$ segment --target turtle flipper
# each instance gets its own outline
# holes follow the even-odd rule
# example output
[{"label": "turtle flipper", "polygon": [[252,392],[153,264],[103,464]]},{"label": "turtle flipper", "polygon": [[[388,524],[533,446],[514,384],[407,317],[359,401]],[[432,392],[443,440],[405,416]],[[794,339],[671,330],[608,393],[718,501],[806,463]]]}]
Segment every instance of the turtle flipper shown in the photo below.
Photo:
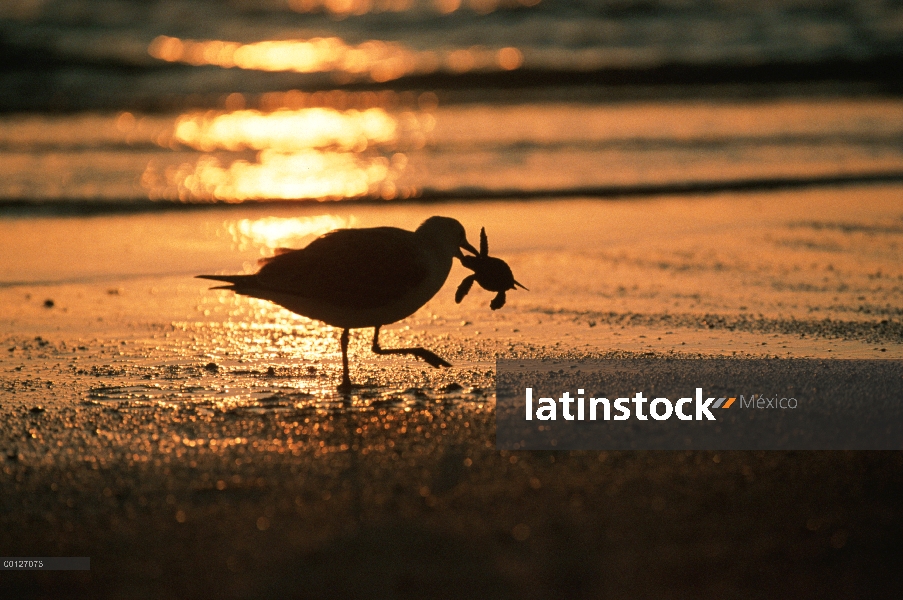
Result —
[{"label": "turtle flipper", "polygon": [[490,303],[490,308],[493,310],[497,310],[503,307],[506,301],[506,292],[501,290]]},{"label": "turtle flipper", "polygon": [[476,280],[476,275],[472,275],[465,278],[458,287],[456,291],[455,298],[455,303],[461,303],[464,297],[468,294],[471,289],[473,284]]},{"label": "turtle flipper", "polygon": [[479,256],[482,258],[488,257],[488,240],[487,236],[485,232],[485,227],[481,228],[480,241],[480,252]]}]

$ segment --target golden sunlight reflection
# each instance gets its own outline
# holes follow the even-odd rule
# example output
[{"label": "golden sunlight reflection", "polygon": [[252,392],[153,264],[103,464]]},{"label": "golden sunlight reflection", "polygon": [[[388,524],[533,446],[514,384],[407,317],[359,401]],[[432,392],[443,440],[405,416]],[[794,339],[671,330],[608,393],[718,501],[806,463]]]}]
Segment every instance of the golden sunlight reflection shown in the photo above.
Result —
[{"label": "golden sunlight reflection", "polygon": [[368,108],[341,110],[329,107],[285,108],[272,111],[244,110],[184,114],[175,120],[170,137],[159,141],[160,145],[178,151],[180,157],[189,157],[186,147],[203,152],[191,161],[150,161],[140,181],[151,199],[164,200],[237,202],[247,200],[294,199],[336,200],[363,197],[389,199],[410,197],[419,193],[415,187],[397,185],[398,178],[408,165],[407,151],[423,148],[436,122],[430,113],[404,110],[391,114],[381,107]]},{"label": "golden sunlight reflection", "polygon": [[286,154],[269,150],[259,152],[257,162],[237,160],[225,166],[214,156],[204,156],[194,164],[185,163],[168,173],[168,183],[176,188],[178,200],[236,201],[272,199],[308,199],[331,200],[369,196],[390,199],[399,195],[393,180],[397,171],[394,165],[403,163],[380,156],[362,157],[351,153],[308,151]]},{"label": "golden sunlight reflection", "polygon": [[[338,340],[340,331],[330,326],[290,312],[270,302],[248,297],[233,296],[222,301],[232,307],[229,321],[207,321],[173,322],[174,329],[181,332],[202,329],[212,334],[208,359],[221,364],[236,360],[233,348],[241,348],[240,364],[260,366],[263,371],[273,367],[277,372],[284,366],[309,365],[309,361],[336,360],[340,355]],[[227,408],[236,402],[261,399],[257,392],[267,392],[264,397],[271,397],[275,388],[284,393],[303,391],[320,394],[324,392],[322,380],[302,377],[288,379],[276,386],[270,385],[261,388],[251,383],[247,386],[231,385],[226,388],[213,388],[203,395],[222,401],[221,408]]]},{"label": "golden sunlight reflection", "polygon": [[176,121],[174,136],[178,142],[203,151],[211,151],[215,149],[238,150],[245,149],[289,151],[334,147],[344,150],[362,151],[371,145],[393,143],[397,138],[397,121],[381,108],[372,108],[362,111],[355,110],[341,111],[329,108],[310,108],[298,110],[282,110],[267,114],[252,110],[244,110],[222,114],[186,114]]},{"label": "golden sunlight reflection", "polygon": [[270,217],[255,219],[245,219],[224,222],[225,227],[240,252],[250,247],[260,247],[261,253],[270,254],[273,249],[284,247],[302,247],[311,239],[334,229],[352,227],[357,223],[354,217],[342,217],[327,214],[318,216],[288,218]]},{"label": "golden sunlight reflection", "polygon": [[148,48],[148,53],[159,60],[189,64],[197,66],[206,65],[264,71],[311,73],[333,73],[345,81],[364,76],[376,82],[390,81],[410,74],[426,74],[441,70],[460,73],[472,70],[510,70],[518,68],[523,64],[523,54],[514,47],[490,48],[480,46],[432,51],[416,51],[397,43],[372,40],[353,46],[336,37],[324,38],[262,41],[248,44],[217,40],[200,40],[182,39],[163,35],[153,39]]},{"label": "golden sunlight reflection", "polygon": [[289,8],[297,12],[303,12],[326,11],[337,17],[342,18],[352,15],[362,15],[368,13],[393,12],[403,12],[416,9],[430,8],[443,14],[449,14],[465,6],[478,14],[487,14],[501,8],[509,9],[536,6],[541,0],[464,0],[396,0],[287,0]]}]

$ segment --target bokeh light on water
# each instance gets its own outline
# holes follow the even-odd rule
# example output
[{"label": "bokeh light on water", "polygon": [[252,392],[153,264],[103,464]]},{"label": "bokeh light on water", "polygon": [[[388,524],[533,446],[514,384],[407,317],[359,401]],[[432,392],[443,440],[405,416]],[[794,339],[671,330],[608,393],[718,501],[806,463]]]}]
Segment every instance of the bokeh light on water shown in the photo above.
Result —
[{"label": "bokeh light on water", "polygon": [[412,186],[400,186],[396,182],[408,163],[406,151],[422,147],[435,122],[432,116],[421,111],[392,112],[382,107],[340,109],[321,107],[281,108],[271,111],[257,110],[209,111],[183,114],[176,119],[169,139],[163,140],[164,145],[177,151],[187,148],[201,152],[191,161],[150,161],[140,181],[150,198],[189,201],[235,201],[273,199],[304,199],[335,200],[360,197],[403,198],[417,195],[417,189]]},{"label": "bokeh light on water", "polygon": [[258,111],[239,111],[218,114],[200,113],[183,115],[176,121],[174,138],[179,142],[200,150],[209,151],[216,149],[237,150],[249,148],[258,150],[269,149],[286,152],[311,148],[336,148],[347,151],[353,150],[362,151],[370,146],[394,143],[398,138],[396,120],[383,109],[373,108],[362,111],[355,110],[341,111],[330,108],[310,108],[298,110],[280,110],[269,114]]},{"label": "bokeh light on water", "polygon": [[896,98],[815,98],[706,102],[696,100],[613,104],[550,103],[440,105],[437,94],[384,91],[311,93],[291,90],[250,97],[236,93],[224,96],[220,109],[157,115],[126,110],[111,114],[0,115],[0,198],[39,202],[55,200],[77,204],[84,201],[190,203],[290,200],[400,199],[435,196],[472,198],[482,192],[520,197],[555,192],[565,196],[618,186],[626,191],[643,186],[678,187],[690,183],[871,176],[903,172],[903,153],[898,139],[903,129],[903,104]]},{"label": "bokeh light on water", "polygon": [[148,46],[148,53],[157,60],[201,66],[207,65],[223,67],[276,72],[315,73],[331,73],[337,83],[345,83],[362,78],[377,82],[386,82],[410,75],[433,73],[439,71],[453,72],[515,70],[523,65],[523,54],[519,49],[509,46],[493,48],[479,45],[464,48],[425,50],[415,50],[395,42],[371,40],[353,46],[337,37],[287,40],[268,40],[245,44],[230,41],[182,39],[168,36],[159,36]]},{"label": "bokeh light on water", "polygon": [[[335,200],[381,194],[384,188],[387,196],[394,197],[394,188],[389,180],[392,174],[389,161],[385,157],[362,158],[349,153],[305,151],[291,154],[263,151],[253,161],[237,160],[226,166],[215,157],[201,157],[194,165],[184,164],[169,173],[168,181],[177,191],[179,200],[211,200],[240,201],[252,199],[304,199]],[[158,195],[152,192],[152,196],[165,197],[166,191]]]}]

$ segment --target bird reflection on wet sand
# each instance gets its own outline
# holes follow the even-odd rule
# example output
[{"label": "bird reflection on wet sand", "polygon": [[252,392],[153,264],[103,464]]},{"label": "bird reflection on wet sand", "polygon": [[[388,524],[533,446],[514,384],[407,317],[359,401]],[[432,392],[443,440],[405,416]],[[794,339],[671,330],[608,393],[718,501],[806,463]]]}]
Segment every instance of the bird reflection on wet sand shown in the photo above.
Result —
[{"label": "bird reflection on wet sand", "polygon": [[450,367],[449,363],[431,351],[420,347],[384,349],[379,344],[380,327],[408,317],[429,301],[443,286],[451,269],[454,258],[464,259],[462,248],[476,255],[477,251],[467,240],[464,228],[458,221],[447,217],[435,216],[425,220],[414,232],[392,227],[340,229],[327,233],[300,250],[278,249],[276,255],[263,261],[263,266],[257,273],[249,275],[198,275],[202,278],[226,282],[230,285],[213,288],[230,290],[240,294],[271,301],[293,312],[342,329],[341,340],[343,375],[338,391],[348,393],[352,388],[348,365],[349,329],[374,327],[372,351],[378,355],[408,354],[422,359],[433,367]]}]

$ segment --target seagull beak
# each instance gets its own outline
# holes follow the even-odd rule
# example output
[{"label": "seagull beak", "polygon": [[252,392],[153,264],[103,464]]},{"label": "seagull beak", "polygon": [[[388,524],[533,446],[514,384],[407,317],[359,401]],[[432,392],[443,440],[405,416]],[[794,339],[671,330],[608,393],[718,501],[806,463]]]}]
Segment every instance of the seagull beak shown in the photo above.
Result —
[{"label": "seagull beak", "polygon": [[460,250],[460,248],[464,248],[466,250],[470,252],[476,257],[479,253],[470,243],[465,240],[461,244],[457,252],[456,257],[460,259],[464,258],[464,254]]}]

